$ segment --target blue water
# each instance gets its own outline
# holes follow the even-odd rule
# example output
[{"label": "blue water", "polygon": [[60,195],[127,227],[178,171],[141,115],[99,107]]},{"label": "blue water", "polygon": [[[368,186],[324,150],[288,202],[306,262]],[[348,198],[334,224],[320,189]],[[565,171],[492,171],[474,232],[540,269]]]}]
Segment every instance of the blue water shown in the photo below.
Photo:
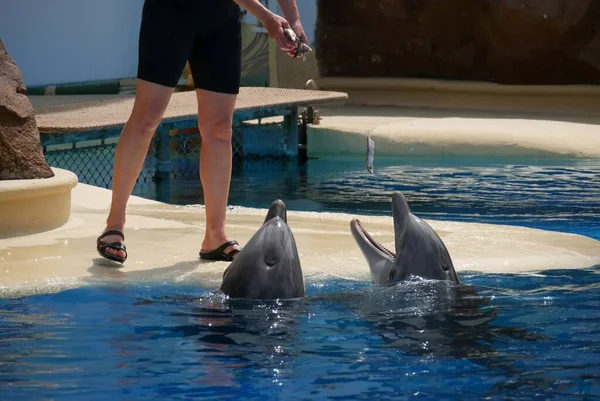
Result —
[{"label": "blue water", "polygon": [[[363,158],[358,157],[309,160],[305,166],[299,167],[292,163],[256,162],[238,166],[233,173],[229,200],[232,205],[265,208],[277,197],[283,199],[291,210],[299,210],[391,215],[390,196],[393,191],[402,191],[407,197],[413,211],[422,218],[518,225],[581,234],[600,240],[600,160],[523,159],[481,158],[476,157],[444,158],[375,158],[375,175],[367,174]],[[176,204],[203,204],[204,200],[199,178],[193,176],[186,179],[178,179],[165,187],[143,186],[136,188],[137,195]]]},{"label": "blue water", "polygon": [[309,284],[307,298],[302,301],[271,302],[227,301],[207,288],[166,285],[136,286],[126,284],[85,288],[0,302],[0,383],[3,399],[133,400],[138,399],[257,399],[261,400],[340,399],[396,399],[401,396],[430,399],[529,399],[536,396],[546,399],[597,399],[600,395],[600,297],[599,267],[585,270],[547,271],[531,277],[506,275],[463,275],[464,284],[456,287],[432,282],[417,282],[397,287],[375,288],[367,283],[337,280]]},{"label": "blue water", "polygon": [[[528,275],[461,273],[462,285],[423,281],[390,287],[374,287],[369,283],[340,280],[308,281],[306,299],[300,301],[258,302],[225,300],[214,288],[192,284],[115,282],[96,284],[52,294],[0,300],[0,400],[59,399],[64,400],[211,399],[301,400],[398,399],[600,399],[600,266],[578,270],[550,270]],[[516,160],[376,160],[376,176],[367,175],[361,159],[312,160],[305,166],[254,163],[237,168],[233,177],[230,204],[264,208],[276,197],[283,198],[291,209],[390,215],[389,195],[396,189],[405,192],[415,213],[426,218],[511,224],[576,233],[600,239],[600,161]],[[137,194],[178,204],[203,203],[198,179],[177,180],[165,188],[137,187]]]}]

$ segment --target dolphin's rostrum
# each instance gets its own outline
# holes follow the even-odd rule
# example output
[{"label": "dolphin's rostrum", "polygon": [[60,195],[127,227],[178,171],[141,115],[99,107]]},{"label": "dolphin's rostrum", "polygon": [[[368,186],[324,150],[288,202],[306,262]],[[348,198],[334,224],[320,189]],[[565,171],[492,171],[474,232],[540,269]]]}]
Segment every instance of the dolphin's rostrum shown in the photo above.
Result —
[{"label": "dolphin's rostrum", "polygon": [[413,214],[403,194],[399,192],[395,192],[392,197],[392,209],[395,238],[395,252],[390,251],[378,242],[367,232],[358,219],[353,219],[350,224],[352,233],[370,268],[373,284],[391,284],[403,281],[413,277],[419,277],[425,279],[444,280],[458,283],[459,279],[456,273],[449,253],[444,243],[431,226]]}]

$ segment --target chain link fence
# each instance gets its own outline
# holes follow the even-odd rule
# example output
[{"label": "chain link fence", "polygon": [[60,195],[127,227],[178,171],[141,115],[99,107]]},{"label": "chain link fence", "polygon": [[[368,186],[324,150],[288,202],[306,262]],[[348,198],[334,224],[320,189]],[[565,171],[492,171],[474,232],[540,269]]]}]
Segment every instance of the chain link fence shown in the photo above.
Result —
[{"label": "chain link fence", "polygon": [[[118,137],[90,141],[83,140],[67,144],[49,145],[42,143],[46,159],[51,166],[72,171],[78,176],[79,182],[105,188],[111,188],[113,171],[114,156]],[[233,128],[232,147],[234,168],[247,163],[263,162],[270,159],[279,160],[285,157],[285,135],[282,123],[259,123],[241,123]],[[169,131],[170,178],[176,180],[198,177],[202,140],[197,128],[192,129],[176,129]],[[159,135],[155,135],[149,147],[142,170],[137,180],[134,192],[150,190],[155,186],[158,157]]]}]

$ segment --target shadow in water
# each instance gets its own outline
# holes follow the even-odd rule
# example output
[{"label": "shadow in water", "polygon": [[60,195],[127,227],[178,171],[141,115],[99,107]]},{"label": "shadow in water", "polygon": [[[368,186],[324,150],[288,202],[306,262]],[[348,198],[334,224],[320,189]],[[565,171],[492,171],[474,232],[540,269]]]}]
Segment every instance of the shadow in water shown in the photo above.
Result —
[{"label": "shadow in water", "polygon": [[[312,324],[304,318],[311,314],[328,319],[328,331],[340,336],[350,335],[357,330],[364,335],[365,328],[381,340],[373,347],[399,350],[407,357],[465,359],[490,369],[502,369],[507,375],[517,375],[521,372],[514,367],[514,362],[530,358],[525,353],[511,352],[509,345],[513,341],[533,341],[548,340],[546,336],[517,327],[502,326],[493,322],[500,312],[499,308],[492,305],[490,298],[479,295],[474,287],[464,284],[456,285],[435,281],[415,281],[396,286],[363,288],[341,292],[317,294],[301,300],[275,301],[230,300],[216,293],[208,297],[166,297],[155,300],[138,300],[137,305],[150,305],[155,302],[186,305],[180,312],[170,312],[171,316],[187,322],[172,326],[159,325],[134,328],[137,334],[149,335],[151,339],[174,337],[193,338],[198,352],[224,361],[231,368],[240,365],[261,368],[275,364],[286,365],[296,356],[302,354],[319,354],[325,351],[326,343],[319,346],[306,346],[304,337]],[[340,348],[340,353],[347,356],[359,350]]]},{"label": "shadow in water", "polygon": [[306,299],[262,301],[228,299],[220,293],[214,293],[205,297],[184,296],[164,297],[155,300],[141,299],[136,302],[136,306],[150,306],[155,303],[182,305],[169,313],[171,319],[182,323],[171,325],[160,324],[134,327],[136,337],[144,337],[148,340],[159,340],[171,338],[179,338],[185,342],[187,348],[193,348],[198,355],[198,369],[205,372],[207,384],[214,385],[215,380],[223,385],[230,386],[235,382],[236,370],[250,368],[261,377],[271,377],[277,382],[277,376],[289,370],[295,355],[292,344],[299,339],[301,328],[301,321],[306,313]]},{"label": "shadow in water", "polygon": [[417,280],[391,286],[375,286],[360,292],[354,292],[322,295],[318,299],[328,302],[341,302],[346,304],[353,310],[355,315],[366,323],[370,331],[376,334],[382,341],[382,347],[401,350],[404,355],[425,358],[445,358],[469,360],[489,369],[502,369],[508,375],[520,373],[514,366],[513,362],[530,358],[525,354],[511,351],[507,345],[512,341],[533,341],[550,340],[547,336],[517,327],[502,326],[494,322],[500,311],[499,307],[493,305],[490,298],[479,295],[475,287],[464,284],[451,284],[439,281]]}]

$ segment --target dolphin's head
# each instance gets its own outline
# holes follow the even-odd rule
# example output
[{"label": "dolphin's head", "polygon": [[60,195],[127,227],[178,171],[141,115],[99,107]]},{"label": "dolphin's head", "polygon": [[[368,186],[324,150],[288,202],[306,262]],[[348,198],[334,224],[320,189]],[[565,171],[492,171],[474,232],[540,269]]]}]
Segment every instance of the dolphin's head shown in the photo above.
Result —
[{"label": "dolphin's head", "polygon": [[392,197],[392,206],[395,241],[395,252],[390,251],[372,237],[356,218],[351,221],[351,231],[357,243],[368,263],[371,271],[372,281],[377,284],[388,284],[400,282],[414,276],[426,279],[446,280],[455,282],[459,282],[450,256],[442,240],[430,226],[412,213],[404,196],[399,192],[395,192]]},{"label": "dolphin's head", "polygon": [[247,243],[224,272],[221,290],[231,298],[268,299],[287,299],[303,297],[305,293],[305,286],[299,257],[294,237],[287,223],[287,212],[285,204],[281,200],[277,200],[272,203],[262,226]]}]

